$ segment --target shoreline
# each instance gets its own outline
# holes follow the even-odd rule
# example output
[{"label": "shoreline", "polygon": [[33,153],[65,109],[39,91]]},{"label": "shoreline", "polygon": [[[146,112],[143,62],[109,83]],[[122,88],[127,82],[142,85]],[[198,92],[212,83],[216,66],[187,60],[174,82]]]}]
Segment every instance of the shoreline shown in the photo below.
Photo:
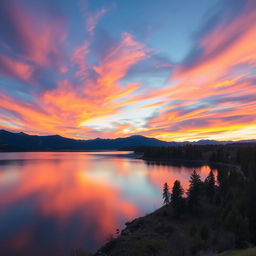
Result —
[{"label": "shoreline", "polygon": [[[136,240],[142,240],[146,237],[155,239],[160,234],[155,234],[151,235],[149,231],[155,228],[155,222],[157,221],[169,211],[168,215],[172,215],[172,210],[168,209],[168,206],[163,205],[151,212],[143,216],[139,216],[130,221],[125,223],[125,229],[120,230],[120,234],[112,239],[112,240],[105,243],[95,252],[91,255],[96,256],[101,256],[116,255],[116,246],[120,248],[120,244],[126,243],[125,240],[130,239],[129,243],[134,244]],[[212,162],[205,160],[185,160],[181,159],[151,158],[145,158],[142,156],[137,158],[146,161],[158,162],[159,163],[164,162],[171,165],[177,163],[181,164],[186,163],[205,165],[212,166],[218,166],[231,167],[234,171],[238,171],[240,173],[244,176],[240,165],[218,162]],[[200,226],[204,221],[205,218],[208,221],[209,216],[205,217],[206,212],[204,212],[199,214],[199,216],[184,216],[177,220],[173,219],[170,223],[165,222],[165,225],[168,224],[170,229],[174,228],[175,232],[180,232],[185,234],[184,230],[188,231],[188,227],[186,223],[191,221],[191,219]],[[217,207],[212,207],[210,215],[214,216],[217,211]],[[217,252],[212,252],[208,255],[217,255]],[[112,255],[112,249],[115,252]],[[146,231],[141,232],[141,229]],[[149,224],[151,220],[152,224]],[[180,227],[182,227],[180,231]]]},{"label": "shoreline", "polygon": [[214,162],[206,160],[195,160],[177,159],[159,158],[147,158],[142,156],[142,157],[137,158],[145,161],[160,162],[165,162],[170,164],[181,163],[187,163],[204,165],[215,166],[222,166],[231,167],[236,169],[239,171],[241,171],[241,167],[240,165],[227,163],[221,162]]}]

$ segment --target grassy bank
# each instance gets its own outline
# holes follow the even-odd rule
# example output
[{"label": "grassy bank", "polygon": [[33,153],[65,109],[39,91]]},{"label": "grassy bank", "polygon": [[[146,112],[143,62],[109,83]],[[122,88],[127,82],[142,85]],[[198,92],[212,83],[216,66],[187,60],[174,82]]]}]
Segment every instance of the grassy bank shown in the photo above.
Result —
[{"label": "grassy bank", "polygon": [[250,249],[240,250],[230,251],[219,254],[216,256],[256,256],[256,248],[248,248]]}]

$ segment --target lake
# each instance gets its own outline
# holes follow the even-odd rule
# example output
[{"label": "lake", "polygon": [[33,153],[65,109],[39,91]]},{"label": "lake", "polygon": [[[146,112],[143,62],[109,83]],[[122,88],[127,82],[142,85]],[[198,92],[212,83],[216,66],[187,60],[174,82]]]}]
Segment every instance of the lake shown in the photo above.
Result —
[{"label": "lake", "polygon": [[43,255],[70,256],[73,248],[83,248],[92,252],[114,235],[117,228],[122,229],[125,222],[149,213],[162,205],[162,189],[164,182],[168,182],[170,188],[176,179],[180,180],[184,188],[187,188],[189,177],[193,169],[197,170],[204,179],[210,171],[210,166],[192,167],[163,165],[159,164],[150,164],[140,159],[134,158],[130,152],[26,152],[24,153],[0,153],[0,255],[11,256],[39,256]]}]

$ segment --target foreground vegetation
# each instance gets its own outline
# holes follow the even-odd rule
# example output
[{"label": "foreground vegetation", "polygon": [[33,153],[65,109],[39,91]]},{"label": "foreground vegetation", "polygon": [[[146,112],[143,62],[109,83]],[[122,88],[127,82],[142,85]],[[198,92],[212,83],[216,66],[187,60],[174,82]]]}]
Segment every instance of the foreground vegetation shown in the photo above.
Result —
[{"label": "foreground vegetation", "polygon": [[218,255],[226,256],[245,255],[255,255],[255,248],[242,251],[227,252],[226,254],[217,254],[227,251],[252,247],[256,244],[256,144],[235,144],[223,146],[192,146],[161,148],[148,148],[140,149],[144,154],[144,158],[172,160],[177,159],[206,161],[208,163],[223,163],[240,166],[238,170],[233,170],[229,167],[218,168],[218,174],[214,176],[212,170],[204,181],[196,171],[191,174],[189,190],[184,191],[180,182],[175,180],[174,184],[163,183],[163,207],[152,213],[126,224],[126,228],[114,239],[103,246],[95,255],[138,256],[148,255],[167,256]]},{"label": "foreground vegetation", "polygon": [[250,248],[248,249],[240,250],[230,251],[218,254],[217,256],[256,256],[256,249],[254,248]]}]

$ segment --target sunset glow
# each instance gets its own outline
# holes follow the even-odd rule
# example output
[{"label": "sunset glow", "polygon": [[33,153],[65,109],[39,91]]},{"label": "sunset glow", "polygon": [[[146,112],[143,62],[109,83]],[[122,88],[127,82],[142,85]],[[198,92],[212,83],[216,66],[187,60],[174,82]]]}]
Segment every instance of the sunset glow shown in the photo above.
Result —
[{"label": "sunset glow", "polygon": [[[150,1],[128,1],[114,0],[108,1],[90,0],[62,1],[2,0],[0,7],[0,129],[42,135],[57,134],[71,138],[83,139],[124,137],[137,134],[169,141],[178,141],[207,139],[224,140],[256,139],[256,1],[252,0],[168,1],[170,0]],[[124,212],[135,212],[129,205],[124,205]],[[86,182],[86,178],[76,177],[80,183]],[[44,208],[45,214],[50,209]]]},{"label": "sunset glow", "polygon": [[[102,153],[52,152],[29,152],[24,153],[1,153],[0,158],[0,215],[2,220],[0,241],[2,246],[1,251],[12,248],[14,252],[22,252],[26,255],[34,255],[33,250],[38,249],[37,255],[53,255],[52,250],[61,250],[65,252],[73,247],[79,247],[83,246],[89,250],[93,250],[103,243],[116,229],[124,226],[124,222],[129,221],[162,203],[161,192],[163,182],[168,181],[170,185],[177,179],[181,180],[184,189],[188,189],[188,180],[193,169],[185,166],[170,166],[144,162],[139,160],[119,157],[113,157],[113,154],[123,154],[119,152]],[[210,170],[210,166],[201,166],[196,168],[203,179],[207,176]],[[39,232],[43,238],[45,246],[41,247],[42,240],[36,237]],[[43,236],[46,229],[48,230],[46,238]],[[56,234],[56,239],[51,239],[52,234]],[[15,221],[16,213],[20,217]],[[61,237],[61,241],[57,240]]]}]

